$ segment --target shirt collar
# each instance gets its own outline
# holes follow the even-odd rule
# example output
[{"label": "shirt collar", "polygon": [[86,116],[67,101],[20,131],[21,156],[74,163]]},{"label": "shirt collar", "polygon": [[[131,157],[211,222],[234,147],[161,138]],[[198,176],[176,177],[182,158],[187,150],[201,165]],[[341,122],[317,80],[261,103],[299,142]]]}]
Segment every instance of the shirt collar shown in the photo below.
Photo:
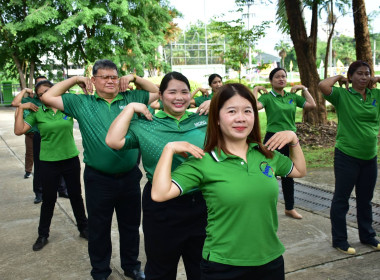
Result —
[{"label": "shirt collar", "polygon": [[[113,102],[117,100],[122,100],[123,98],[123,97],[119,92],[112,101]],[[100,99],[105,100],[105,99],[99,96],[96,91],[95,91],[94,95],[96,99]]]},{"label": "shirt collar", "polygon": [[[360,93],[351,87],[347,90],[352,94],[357,95],[361,95]],[[371,90],[367,88],[365,90],[366,95],[371,95]]]},{"label": "shirt collar", "polygon": [[[162,118],[160,119],[167,118],[171,118],[177,121],[178,121],[177,118],[169,114],[168,114],[162,110],[159,111],[154,115],[158,118]],[[181,122],[183,120],[187,119],[190,115],[195,114],[189,111],[185,111],[184,115],[180,118],[179,122]]]},{"label": "shirt collar", "polygon": [[289,93],[284,90],[284,96],[282,96],[282,95],[277,93],[277,92],[274,91],[274,89],[271,89],[270,93],[275,97],[284,97],[288,95]]},{"label": "shirt collar", "polygon": [[[211,155],[215,161],[220,162],[225,160],[228,158],[238,158],[237,156],[224,153],[223,150],[220,150],[220,155],[218,152],[218,148],[216,147],[212,152],[211,150]],[[252,150],[253,149],[258,149],[259,145],[256,143],[249,143],[248,151]]]}]

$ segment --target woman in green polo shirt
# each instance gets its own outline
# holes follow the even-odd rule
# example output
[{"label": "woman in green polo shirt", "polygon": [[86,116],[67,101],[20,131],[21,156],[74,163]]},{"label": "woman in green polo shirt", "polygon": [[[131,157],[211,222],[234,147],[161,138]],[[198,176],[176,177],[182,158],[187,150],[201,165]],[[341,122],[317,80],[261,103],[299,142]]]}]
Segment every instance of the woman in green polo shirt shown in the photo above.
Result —
[{"label": "woman in green polo shirt", "polygon": [[[156,168],[153,179],[152,198],[156,201],[165,201],[178,197],[185,197],[196,189],[200,189],[206,201],[208,213],[207,235],[203,249],[201,267],[202,274],[201,279],[226,279],[230,280],[253,279],[266,279],[277,280],[284,279],[284,264],[282,255],[285,250],[277,235],[278,221],[276,205],[279,191],[276,176],[303,177],[306,172],[305,160],[296,135],[293,131],[284,131],[277,133],[263,145],[261,139],[257,107],[255,98],[248,88],[240,84],[227,84],[220,89],[211,102],[204,152],[198,147],[187,142],[171,142],[166,145]],[[171,173],[173,155],[188,153],[194,155]],[[290,146],[290,158],[274,150],[286,145]]]},{"label": "woman in green polo shirt", "polygon": [[[309,110],[316,107],[314,100],[305,86],[301,85],[296,85],[291,88],[290,92],[286,92],[284,89],[287,84],[287,74],[284,68],[275,68],[269,73],[269,78],[272,88],[269,93],[264,86],[258,86],[253,89],[253,93],[256,97],[258,110],[265,108],[265,112],[267,117],[267,131],[263,141],[265,142],[277,132],[286,130],[290,130],[296,132],[295,117],[297,107],[303,108],[305,110]],[[294,182],[293,178],[287,177],[281,177],[282,188],[285,205],[285,213],[286,215],[296,219],[301,219],[302,217],[294,208]],[[287,145],[278,151],[287,156],[289,156],[289,149]],[[300,89],[305,97],[296,94]],[[262,94],[258,99],[257,99],[258,91]]]},{"label": "woman in green polo shirt", "polygon": [[[154,171],[164,146],[171,141],[187,141],[199,147],[203,147],[208,118],[207,116],[186,111],[189,106],[191,98],[190,85],[186,77],[177,72],[171,72],[164,77],[160,86],[160,98],[163,104],[163,111],[158,111],[153,117],[149,112],[146,106],[140,103],[134,103],[128,104],[110,126],[105,142],[113,149],[128,149],[137,148],[141,151],[142,161],[148,181],[145,185],[142,198],[144,243],[147,260],[145,268],[146,279],[165,280],[176,280],[178,262],[182,256],[188,280],[195,280],[200,279],[200,269],[201,253],[204,241],[207,213],[205,202],[200,192],[195,191],[191,195],[163,203],[154,202],[151,198],[151,184]],[[185,160],[181,155],[174,158],[173,169]],[[143,113],[147,119],[143,118],[132,120],[134,113]]]},{"label": "woman in green polo shirt", "polygon": [[[78,156],[79,152],[75,144],[73,136],[73,119],[57,109],[42,105],[37,112],[32,112],[23,120],[23,111],[26,105],[21,103],[16,113],[15,126],[14,130],[16,135],[22,135],[36,124],[41,136],[40,163],[40,168],[42,188],[42,201],[39,225],[38,230],[38,237],[33,246],[34,251],[41,250],[48,242],[51,221],[57,197],[57,189],[62,176],[65,180],[70,201],[81,237],[88,239],[87,222],[81,191],[80,176],[80,164]],[[45,80],[37,83],[35,90],[39,98],[54,85],[49,81]]]},{"label": "woman in green polo shirt", "polygon": [[221,86],[223,86],[222,78],[219,74],[213,73],[215,74],[211,74],[208,79],[209,86],[210,86],[212,91],[211,94],[207,95],[206,96],[205,91],[204,89],[200,90],[202,91],[202,96],[197,97],[191,100],[191,105],[196,106],[194,107],[199,107],[203,102],[207,100],[211,100],[213,96],[218,90]]},{"label": "woman in green polo shirt", "polygon": [[[337,132],[334,158],[335,190],[332,202],[330,214],[332,229],[332,246],[347,254],[355,254],[356,250],[347,242],[346,215],[349,209],[349,198],[355,185],[357,211],[357,218],[360,243],[369,245],[376,250],[380,250],[380,244],[376,238],[376,233],[372,226],[372,208],[371,203],[377,178],[377,149],[380,115],[380,90],[372,86],[380,82],[380,77],[371,77],[371,68],[365,61],[355,61],[349,67],[346,78],[340,75],[328,78],[320,82],[319,87],[325,99],[329,101],[336,109],[339,121]],[[333,87],[337,83],[346,87]]]}]

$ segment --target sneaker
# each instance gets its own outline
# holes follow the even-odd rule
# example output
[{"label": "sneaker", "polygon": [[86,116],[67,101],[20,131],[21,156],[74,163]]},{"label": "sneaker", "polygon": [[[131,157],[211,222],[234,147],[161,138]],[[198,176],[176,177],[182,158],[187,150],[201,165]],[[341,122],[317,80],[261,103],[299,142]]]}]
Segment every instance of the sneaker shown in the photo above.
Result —
[{"label": "sneaker", "polygon": [[356,254],[356,250],[348,245],[345,247],[340,247],[342,246],[335,247],[337,250],[343,253],[347,254],[352,255]]},{"label": "sneaker", "polygon": [[372,239],[374,240],[370,240],[369,242],[361,242],[364,244],[372,247],[374,250],[379,251],[380,251],[380,242],[374,238]]},{"label": "sneaker", "polygon": [[25,172],[24,177],[24,179],[27,179],[31,177],[32,176],[31,172]]},{"label": "sneaker", "polygon": [[34,204],[37,204],[42,202],[42,194],[36,194],[36,196],[34,200]]},{"label": "sneaker", "polygon": [[38,251],[42,249],[48,242],[48,241],[47,237],[43,237],[39,236],[36,241],[34,245],[33,246],[33,251]]}]

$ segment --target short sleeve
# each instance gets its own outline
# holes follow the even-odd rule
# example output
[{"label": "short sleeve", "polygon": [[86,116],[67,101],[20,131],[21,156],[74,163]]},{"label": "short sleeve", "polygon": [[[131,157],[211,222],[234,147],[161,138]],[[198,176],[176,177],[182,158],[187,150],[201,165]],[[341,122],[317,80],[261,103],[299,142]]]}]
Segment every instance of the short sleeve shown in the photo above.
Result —
[{"label": "short sleeve", "polygon": [[202,164],[202,159],[198,159],[193,157],[190,157],[172,172],[172,182],[180,189],[181,195],[197,190],[202,183],[203,177],[204,179]]},{"label": "short sleeve", "polygon": [[[36,112],[30,112],[29,115],[28,113],[24,119],[24,122],[28,124],[31,127],[35,126],[37,122],[36,116]],[[42,110],[41,106],[39,109],[40,110]]]},{"label": "short sleeve", "polygon": [[332,87],[332,91],[330,95],[324,95],[323,93],[323,97],[333,105],[335,106],[339,104],[340,94],[343,92],[341,91],[346,91],[346,89],[336,87]]},{"label": "short sleeve", "polygon": [[122,94],[128,103],[135,102],[142,103],[146,105],[148,105],[149,99],[149,92],[144,90],[131,90],[129,91],[123,92]]},{"label": "short sleeve", "polygon": [[82,105],[83,101],[82,100],[82,96],[80,95],[68,93],[66,93],[62,95],[62,99],[64,107],[64,113],[66,113],[68,115],[77,119],[78,117],[78,111],[83,107]]},{"label": "short sleeve", "polygon": [[287,176],[292,172],[294,165],[292,161],[289,157],[283,155],[277,151],[274,151],[274,159],[276,163],[276,176],[286,177]]},{"label": "short sleeve", "polygon": [[266,101],[265,103],[266,98],[264,94],[262,94],[258,99],[258,100],[262,105],[264,108],[266,105]]},{"label": "short sleeve", "polygon": [[306,99],[302,96],[296,94],[296,103],[297,107],[303,108],[306,102]]},{"label": "short sleeve", "polygon": [[126,150],[130,149],[139,148],[139,142],[138,138],[133,129],[133,123],[137,123],[133,121],[132,122],[128,130],[128,132],[125,137],[125,143],[121,150]]}]

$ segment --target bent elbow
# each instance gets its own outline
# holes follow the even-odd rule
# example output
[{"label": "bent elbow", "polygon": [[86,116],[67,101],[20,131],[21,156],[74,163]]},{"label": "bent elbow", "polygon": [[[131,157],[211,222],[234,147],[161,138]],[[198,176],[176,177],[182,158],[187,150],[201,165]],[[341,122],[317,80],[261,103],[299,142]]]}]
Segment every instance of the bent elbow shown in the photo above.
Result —
[{"label": "bent elbow", "polygon": [[117,142],[111,139],[110,139],[107,137],[105,141],[107,145],[108,146],[113,149],[115,150],[119,150],[122,148],[122,144],[121,146],[120,143]]},{"label": "bent elbow", "polygon": [[163,199],[162,195],[160,195],[153,191],[153,187],[152,186],[151,196],[152,200],[156,202],[163,202],[166,200],[164,199]]}]

